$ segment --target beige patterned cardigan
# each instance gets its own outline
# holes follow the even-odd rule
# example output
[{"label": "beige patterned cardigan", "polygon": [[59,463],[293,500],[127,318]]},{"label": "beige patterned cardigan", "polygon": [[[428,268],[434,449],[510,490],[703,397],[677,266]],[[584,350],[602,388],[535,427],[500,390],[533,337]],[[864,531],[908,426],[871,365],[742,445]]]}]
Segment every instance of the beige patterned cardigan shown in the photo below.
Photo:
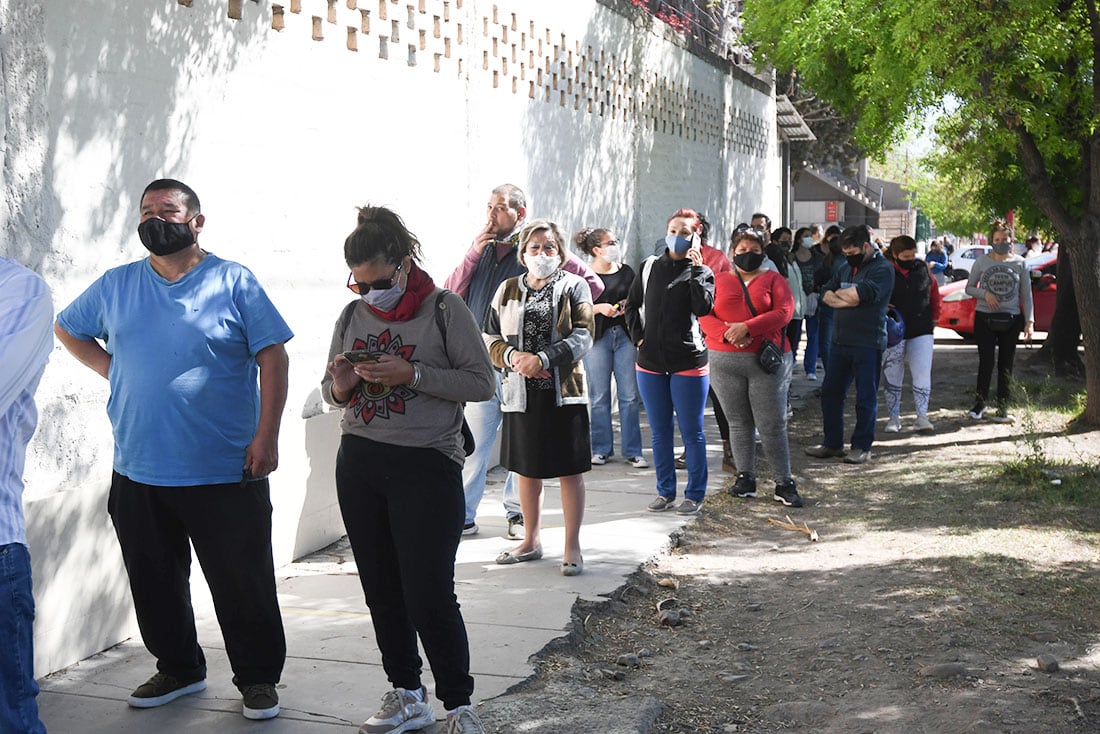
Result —
[{"label": "beige patterned cardigan", "polygon": [[[554,308],[553,319],[554,327],[550,346],[538,354],[545,368],[553,373],[557,405],[587,404],[586,381],[581,359],[593,344],[594,312],[589,286],[584,279],[569,272],[564,272],[552,283]],[[484,328],[483,338],[494,366],[503,371],[501,408],[503,412],[524,412],[526,408],[526,378],[510,369],[510,357],[516,351],[527,351],[522,343],[525,306],[529,292],[523,275],[504,281],[492,297]]]}]

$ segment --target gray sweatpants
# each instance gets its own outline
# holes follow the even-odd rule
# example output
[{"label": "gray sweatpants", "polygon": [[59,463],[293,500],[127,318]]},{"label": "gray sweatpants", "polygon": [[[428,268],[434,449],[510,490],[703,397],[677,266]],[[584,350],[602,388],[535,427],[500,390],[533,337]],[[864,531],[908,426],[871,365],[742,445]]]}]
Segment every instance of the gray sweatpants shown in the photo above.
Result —
[{"label": "gray sweatpants", "polygon": [[754,428],[760,431],[763,447],[777,482],[790,479],[790,458],[786,417],[787,395],[792,373],[791,356],[788,352],[783,365],[775,375],[766,374],[757,362],[757,354],[711,350],[709,354],[711,383],[727,416],[730,428],[730,440],[732,452],[738,471],[755,475],[756,455]]}]

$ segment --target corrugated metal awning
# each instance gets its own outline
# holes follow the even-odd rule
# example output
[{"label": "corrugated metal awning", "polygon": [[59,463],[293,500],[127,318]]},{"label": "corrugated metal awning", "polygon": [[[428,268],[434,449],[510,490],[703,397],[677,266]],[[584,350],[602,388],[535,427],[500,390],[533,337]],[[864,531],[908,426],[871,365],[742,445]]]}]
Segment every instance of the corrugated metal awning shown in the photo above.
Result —
[{"label": "corrugated metal awning", "polygon": [[817,139],[786,95],[776,95],[776,116],[778,133],[781,140],[785,142],[800,141],[813,141]]}]

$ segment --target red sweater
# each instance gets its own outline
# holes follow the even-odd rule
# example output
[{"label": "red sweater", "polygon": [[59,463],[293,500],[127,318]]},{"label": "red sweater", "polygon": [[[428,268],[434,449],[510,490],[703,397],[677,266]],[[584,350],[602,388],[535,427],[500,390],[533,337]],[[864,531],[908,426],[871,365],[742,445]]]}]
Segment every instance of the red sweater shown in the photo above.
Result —
[{"label": "red sweater", "polygon": [[[758,315],[754,317],[747,304],[743,290],[735,272],[728,272],[715,275],[715,294],[714,307],[710,314],[700,318],[700,322],[708,349],[727,352],[758,352],[765,338],[781,345],[781,334],[792,318],[794,306],[793,297],[786,279],[777,272],[768,270],[760,272],[747,283],[752,302]],[[752,340],[746,348],[741,349],[723,339],[727,324],[746,322]],[[790,352],[790,344],[782,338],[782,349]]]}]

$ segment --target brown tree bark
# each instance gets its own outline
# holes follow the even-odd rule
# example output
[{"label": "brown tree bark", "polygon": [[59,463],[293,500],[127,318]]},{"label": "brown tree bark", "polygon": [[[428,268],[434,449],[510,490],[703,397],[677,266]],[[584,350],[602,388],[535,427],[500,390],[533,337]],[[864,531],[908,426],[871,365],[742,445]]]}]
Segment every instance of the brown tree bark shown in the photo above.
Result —
[{"label": "brown tree bark", "polygon": [[1057,280],[1056,306],[1046,341],[1038,354],[1038,358],[1052,366],[1055,376],[1062,377],[1080,377],[1085,374],[1084,363],[1077,352],[1081,339],[1081,324],[1077,307],[1073,277],[1072,257],[1068,247],[1060,247],[1056,276]]}]

